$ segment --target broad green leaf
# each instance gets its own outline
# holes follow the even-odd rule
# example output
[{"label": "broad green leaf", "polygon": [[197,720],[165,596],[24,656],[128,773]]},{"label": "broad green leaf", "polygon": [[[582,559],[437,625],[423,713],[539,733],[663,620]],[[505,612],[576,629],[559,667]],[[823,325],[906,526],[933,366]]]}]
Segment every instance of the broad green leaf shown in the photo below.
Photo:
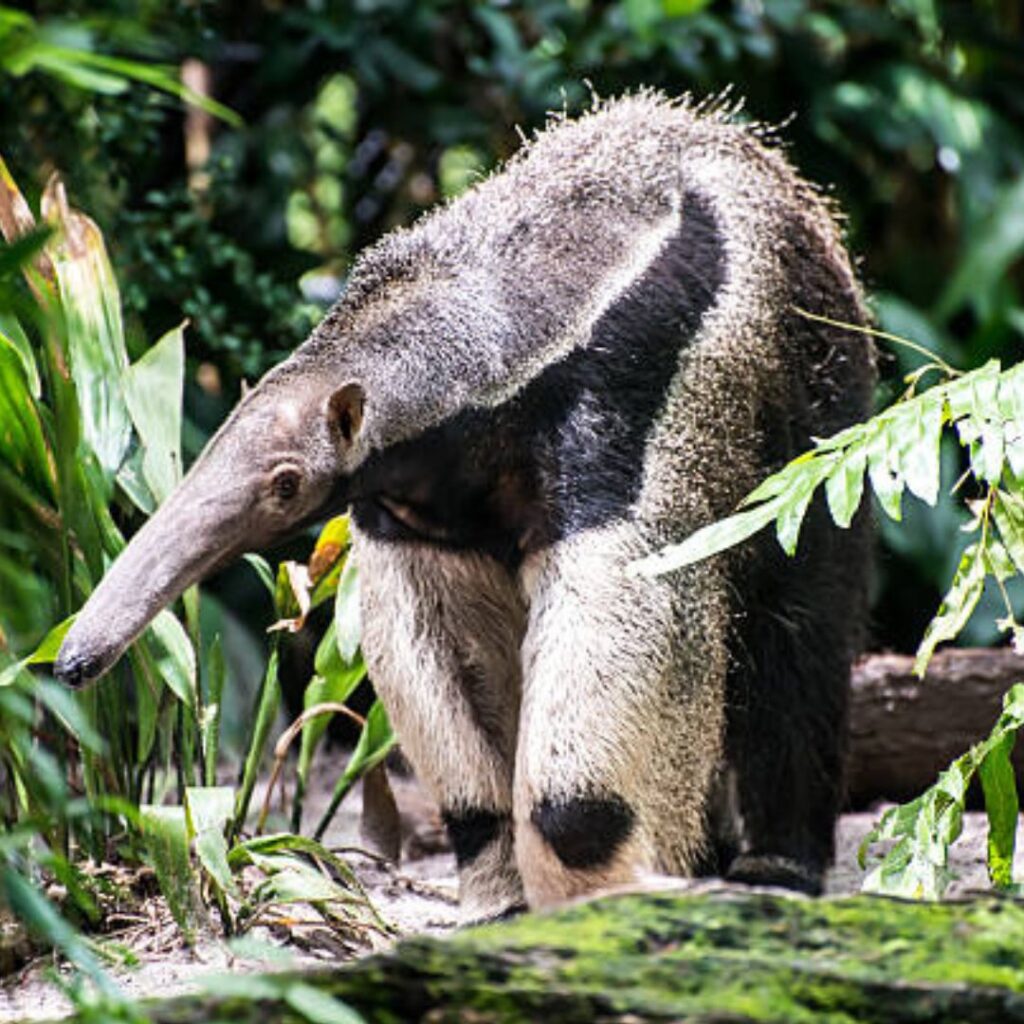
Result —
[{"label": "broad green leaf", "polygon": [[978,479],[993,485],[998,483],[1002,475],[1004,456],[1004,430],[1002,424],[979,418],[960,420],[957,424],[957,433],[961,444],[968,448],[972,473]]},{"label": "broad green leaf", "polygon": [[76,618],[72,615],[51,629],[32,653],[16,663],[9,666],[0,673],[0,688],[11,685],[24,669],[29,665],[51,663],[55,660],[65,636]]},{"label": "broad green leaf", "polygon": [[986,542],[984,554],[984,566],[986,573],[1000,582],[1013,578],[1017,573],[1016,567],[1005,546],[990,536]]},{"label": "broad green leaf", "polygon": [[97,754],[103,754],[108,748],[107,742],[96,730],[88,714],[82,707],[80,695],[63,686],[46,679],[38,679],[33,688],[34,695],[55,715],[67,731],[85,748]]},{"label": "broad green leaf", "polygon": [[912,416],[902,418],[899,428],[901,435],[898,445],[899,470],[910,492],[933,507],[938,497],[940,482],[940,452],[942,433],[945,417],[945,404],[940,393],[929,392],[921,397],[921,403],[913,412]]},{"label": "broad green leaf", "polygon": [[1005,548],[1018,571],[1024,574],[1024,499],[1018,494],[1001,490],[996,490],[995,499],[992,506],[992,514]]},{"label": "broad green leaf", "polygon": [[129,650],[129,658],[136,681],[135,694],[138,721],[136,761],[140,764],[145,764],[153,751],[161,706],[161,698],[164,692],[164,683],[159,674],[151,651],[147,642],[135,643]]},{"label": "broad green leaf", "polygon": [[973,543],[964,551],[950,587],[935,616],[929,624],[915,656],[914,673],[922,678],[937,644],[955,638],[961,631],[973,612],[983,592],[986,572],[983,547]]},{"label": "broad green leaf", "polygon": [[855,445],[845,453],[825,481],[827,501],[832,518],[839,527],[845,529],[849,527],[861,503],[867,459],[866,451],[863,445]]},{"label": "broad green leaf", "polygon": [[143,466],[146,451],[141,447],[135,447],[130,450],[120,468],[116,478],[119,485],[138,509],[147,517],[151,516],[156,510],[158,504],[146,479]]},{"label": "broad green leaf", "polygon": [[715,555],[732,547],[753,535],[775,520],[783,502],[783,498],[777,497],[761,505],[737,513],[724,520],[701,528],[680,544],[670,545],[655,553],[633,562],[630,566],[630,571],[646,576],[656,576],[679,569]]},{"label": "broad green leaf", "polygon": [[47,249],[56,271],[67,328],[68,355],[82,419],[83,435],[109,480],[115,475],[128,448],[131,424],[124,393],[124,374],[128,366],[122,321],[119,290],[111,268],[102,236],[94,222],[83,214],[70,208],[60,179],[54,176],[47,185],[42,202],[44,216],[60,230]]},{"label": "broad green leaf", "polygon": [[662,7],[666,15],[671,18],[691,16],[705,9],[710,4],[711,0],[662,0]]},{"label": "broad green leaf", "polygon": [[987,846],[987,862],[990,879],[996,888],[1005,889],[1013,885],[1013,863],[1019,812],[1019,803],[1014,770],[1010,758],[1016,739],[1016,732],[1008,732],[979,763],[978,771],[983,790],[989,827]]},{"label": "broad green leaf", "polygon": [[898,438],[891,435],[892,425],[888,424],[888,429],[880,429],[867,446],[868,471],[871,484],[879,503],[888,516],[898,523],[902,517],[901,502],[905,482],[899,470],[899,461]]},{"label": "broad green leaf", "polygon": [[29,391],[33,398],[39,400],[41,393],[41,383],[36,359],[30,342],[17,318],[11,312],[0,309],[0,340],[14,349],[18,354],[21,360],[24,372],[29,385]]},{"label": "broad green leaf", "polygon": [[769,476],[740,502],[739,509],[746,509],[773,498],[783,495],[791,489],[806,464],[806,457],[797,461],[791,462],[777,472]]},{"label": "broad green leaf", "polygon": [[164,682],[187,708],[194,711],[198,703],[195,651],[182,624],[169,610],[163,609],[153,621],[146,635],[150,639],[157,668]]},{"label": "broad green leaf", "polygon": [[228,862],[228,850],[224,833],[233,815],[235,797],[233,787],[210,786],[206,787],[187,787],[185,793],[185,807],[189,833],[201,863],[221,892],[238,895]]},{"label": "broad green leaf", "polygon": [[180,325],[167,333],[134,364],[128,369],[125,379],[125,394],[130,414],[143,446],[143,473],[149,488],[159,503],[163,502],[181,479],[182,470],[181,437],[185,357],[183,333],[185,325]]},{"label": "broad green leaf", "polygon": [[33,398],[29,381],[26,377],[22,357],[6,337],[0,335],[0,457],[39,501],[51,502],[55,492],[53,469],[38,406]]},{"label": "broad green leaf", "polygon": [[241,118],[233,111],[209,97],[199,94],[182,83],[176,69],[172,67],[106,55],[63,45],[47,39],[44,31],[34,35],[26,45],[5,54],[4,65],[6,71],[19,76],[38,69],[44,70],[72,86],[101,94],[116,95],[126,91],[133,81],[140,82],[175,96],[234,126],[242,125]]},{"label": "broad green leaf", "polygon": [[981,367],[950,382],[943,389],[946,397],[951,419],[955,420],[970,415],[982,420],[993,414],[998,407],[1000,365],[998,360],[990,360]]},{"label": "broad green leaf", "polygon": [[361,636],[361,612],[359,600],[358,575],[355,559],[350,555],[346,560],[337,588],[334,619],[337,648],[343,662],[350,664],[354,661],[359,647]]},{"label": "broad green leaf", "polygon": [[776,520],[776,534],[780,545],[788,556],[793,556],[796,551],[800,529],[807,510],[817,487],[838,460],[834,455],[811,462],[806,467],[806,471],[799,476],[788,491],[777,500],[781,501]]},{"label": "broad green leaf", "polygon": [[201,915],[199,895],[194,884],[194,875],[190,861],[185,809],[180,807],[144,805],[140,807],[143,835],[162,892],[187,944],[194,944]]},{"label": "broad green leaf", "polygon": [[[321,703],[326,700],[344,703],[353,692],[366,673],[366,667],[362,657],[358,650],[352,660],[347,662],[343,660],[336,639],[336,622],[332,620],[320,641],[314,659],[315,672],[326,680],[322,699],[313,703]],[[307,696],[307,707],[310,700]]]},{"label": "broad green leaf", "polygon": [[349,903],[362,900],[306,862],[296,857],[277,856],[269,857],[254,852],[250,857],[256,866],[268,874],[268,878],[257,887],[257,897],[260,901],[274,904],[303,902],[307,903],[330,902]]}]

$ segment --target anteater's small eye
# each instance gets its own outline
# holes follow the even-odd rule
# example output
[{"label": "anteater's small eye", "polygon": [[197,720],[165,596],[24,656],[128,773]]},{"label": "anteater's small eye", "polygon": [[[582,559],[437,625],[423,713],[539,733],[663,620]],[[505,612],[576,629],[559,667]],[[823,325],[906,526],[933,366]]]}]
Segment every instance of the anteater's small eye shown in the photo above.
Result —
[{"label": "anteater's small eye", "polygon": [[288,501],[296,497],[300,489],[301,479],[299,472],[293,468],[284,468],[277,471],[271,480],[271,490],[275,497],[283,501]]}]

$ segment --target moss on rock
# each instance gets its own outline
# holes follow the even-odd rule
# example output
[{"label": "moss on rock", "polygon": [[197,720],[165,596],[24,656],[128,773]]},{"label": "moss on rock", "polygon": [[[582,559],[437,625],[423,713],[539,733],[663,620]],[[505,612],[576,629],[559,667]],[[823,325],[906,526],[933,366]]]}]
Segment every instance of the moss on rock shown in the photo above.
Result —
[{"label": "moss on rock", "polygon": [[[527,915],[514,921],[468,929],[445,938],[418,937],[404,941],[388,952],[333,971],[301,976],[301,983],[342,999],[372,1022],[549,1022],[740,1021],[833,1024],[852,1022],[1024,1022],[1024,906],[1011,901],[988,900],[954,904],[917,904],[867,897],[815,901],[774,894],[728,891],[696,894],[660,893],[611,897],[546,915]],[[144,1007],[158,1022],[274,1020],[302,1020],[287,992],[298,976],[263,978],[279,996],[255,1003],[235,998],[185,997]]]}]

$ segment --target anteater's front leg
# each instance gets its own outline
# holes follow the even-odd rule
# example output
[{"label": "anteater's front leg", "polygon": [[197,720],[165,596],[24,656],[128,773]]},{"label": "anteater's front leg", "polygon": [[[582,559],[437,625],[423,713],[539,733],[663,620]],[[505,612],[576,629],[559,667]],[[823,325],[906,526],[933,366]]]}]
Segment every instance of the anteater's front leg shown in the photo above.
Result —
[{"label": "anteater's front leg", "polygon": [[715,570],[707,567],[655,580],[636,578],[626,567],[653,547],[636,524],[620,524],[582,532],[531,558],[522,575],[530,601],[529,625],[523,648],[524,685],[515,784],[516,853],[529,905],[543,906],[602,889],[639,882],[653,873],[690,873],[704,853],[708,791],[721,758],[724,724],[725,630],[724,593]]},{"label": "anteater's front leg", "polygon": [[467,918],[491,917],[523,904],[522,884],[515,866],[512,823],[512,776],[520,695],[519,650],[526,618],[518,589],[508,572],[493,559],[478,554],[440,550],[427,544],[383,541],[359,535],[356,540],[364,624],[363,645],[369,671],[407,756],[440,805],[458,863],[462,907]]}]

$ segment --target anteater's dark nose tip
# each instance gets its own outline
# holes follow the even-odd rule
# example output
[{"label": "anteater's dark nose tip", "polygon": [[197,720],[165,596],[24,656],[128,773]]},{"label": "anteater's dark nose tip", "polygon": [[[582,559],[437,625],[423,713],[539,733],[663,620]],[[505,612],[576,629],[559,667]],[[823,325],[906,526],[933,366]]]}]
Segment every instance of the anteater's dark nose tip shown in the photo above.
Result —
[{"label": "anteater's dark nose tip", "polygon": [[77,688],[89,683],[100,675],[104,668],[104,661],[102,656],[81,651],[69,646],[65,643],[60,650],[54,666],[54,675],[60,681],[69,686]]}]

